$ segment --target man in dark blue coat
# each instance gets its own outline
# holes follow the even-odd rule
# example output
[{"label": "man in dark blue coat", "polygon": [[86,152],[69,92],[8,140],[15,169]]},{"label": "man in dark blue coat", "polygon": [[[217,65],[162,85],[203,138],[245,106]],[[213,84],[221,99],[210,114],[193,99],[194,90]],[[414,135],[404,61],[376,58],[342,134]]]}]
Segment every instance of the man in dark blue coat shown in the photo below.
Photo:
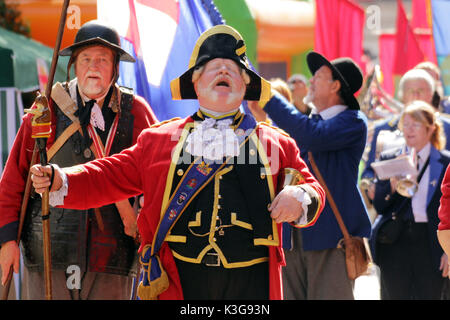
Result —
[{"label": "man in dark blue coat", "polygon": [[[311,152],[320,171],[335,201],[346,226],[351,235],[370,238],[371,226],[369,217],[357,184],[359,163],[363,153],[367,137],[367,120],[353,94],[361,88],[363,78],[359,68],[350,58],[340,58],[330,62],[318,53],[312,52],[307,55],[308,66],[313,75],[307,99],[314,107],[309,118],[300,112],[280,95],[275,93],[267,104],[262,106],[272,120],[294,138],[302,152],[302,156],[309,165],[307,151]],[[343,236],[328,201],[323,212],[314,226],[304,230],[286,230],[292,232],[291,248],[285,250],[287,264],[283,273],[283,282],[286,299],[353,299],[354,282],[347,278],[344,251],[337,248],[339,241]]]}]

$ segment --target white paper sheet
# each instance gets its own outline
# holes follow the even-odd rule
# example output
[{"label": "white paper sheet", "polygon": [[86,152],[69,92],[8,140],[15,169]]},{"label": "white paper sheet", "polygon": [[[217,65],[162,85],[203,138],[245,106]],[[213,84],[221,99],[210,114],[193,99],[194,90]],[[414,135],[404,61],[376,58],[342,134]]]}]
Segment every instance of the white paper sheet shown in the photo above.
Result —
[{"label": "white paper sheet", "polygon": [[378,177],[378,179],[385,180],[395,176],[405,176],[409,175],[413,176],[417,176],[417,170],[415,166],[411,157],[406,155],[402,155],[394,159],[387,160],[375,162],[374,161],[371,165]]}]

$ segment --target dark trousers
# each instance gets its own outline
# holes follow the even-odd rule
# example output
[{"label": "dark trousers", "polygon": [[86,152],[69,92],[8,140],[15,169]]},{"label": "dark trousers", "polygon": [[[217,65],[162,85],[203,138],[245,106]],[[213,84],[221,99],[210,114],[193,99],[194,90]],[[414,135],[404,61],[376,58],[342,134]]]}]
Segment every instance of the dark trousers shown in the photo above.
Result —
[{"label": "dark trousers", "polygon": [[380,268],[381,296],[382,299],[404,300],[408,299],[440,299],[444,280],[441,274],[437,267],[433,266],[428,234],[427,224],[410,222],[402,233],[399,239],[394,244],[377,244],[377,250],[378,264]]},{"label": "dark trousers", "polygon": [[268,263],[266,262],[257,264],[249,267],[235,268],[225,268],[222,266],[217,267],[198,264],[190,263],[175,259],[178,270],[185,300],[228,300],[232,299],[241,300],[265,300],[269,299],[269,282]]}]

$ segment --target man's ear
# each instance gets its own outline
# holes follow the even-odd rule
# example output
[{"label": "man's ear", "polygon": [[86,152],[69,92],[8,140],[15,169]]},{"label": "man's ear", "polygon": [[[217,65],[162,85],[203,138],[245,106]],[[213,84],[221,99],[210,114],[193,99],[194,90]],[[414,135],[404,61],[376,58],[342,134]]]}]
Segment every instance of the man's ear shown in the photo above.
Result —
[{"label": "man's ear", "polygon": [[331,88],[332,92],[338,93],[341,88],[341,82],[338,80],[333,80],[333,83]]},{"label": "man's ear", "polygon": [[194,91],[197,93],[197,89],[198,79],[197,79],[194,81],[193,82]]}]

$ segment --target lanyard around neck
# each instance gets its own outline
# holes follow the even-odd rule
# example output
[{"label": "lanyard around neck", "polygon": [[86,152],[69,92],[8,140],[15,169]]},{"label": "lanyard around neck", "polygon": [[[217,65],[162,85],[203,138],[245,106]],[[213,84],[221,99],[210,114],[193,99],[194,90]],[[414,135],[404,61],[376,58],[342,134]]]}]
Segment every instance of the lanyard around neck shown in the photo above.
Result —
[{"label": "lanyard around neck", "polygon": [[111,150],[113,140],[117,130],[119,117],[119,112],[118,112],[115,117],[114,121],[109,131],[105,146],[103,146],[103,144],[99,136],[94,127],[90,124],[88,126],[88,131],[91,138],[92,138],[95,149],[96,150],[97,158],[101,158],[105,157],[109,155]]},{"label": "lanyard around neck", "polygon": [[428,155],[428,157],[418,176],[417,179],[417,183],[420,183],[421,180],[427,167],[428,167],[430,161],[430,157]]}]

